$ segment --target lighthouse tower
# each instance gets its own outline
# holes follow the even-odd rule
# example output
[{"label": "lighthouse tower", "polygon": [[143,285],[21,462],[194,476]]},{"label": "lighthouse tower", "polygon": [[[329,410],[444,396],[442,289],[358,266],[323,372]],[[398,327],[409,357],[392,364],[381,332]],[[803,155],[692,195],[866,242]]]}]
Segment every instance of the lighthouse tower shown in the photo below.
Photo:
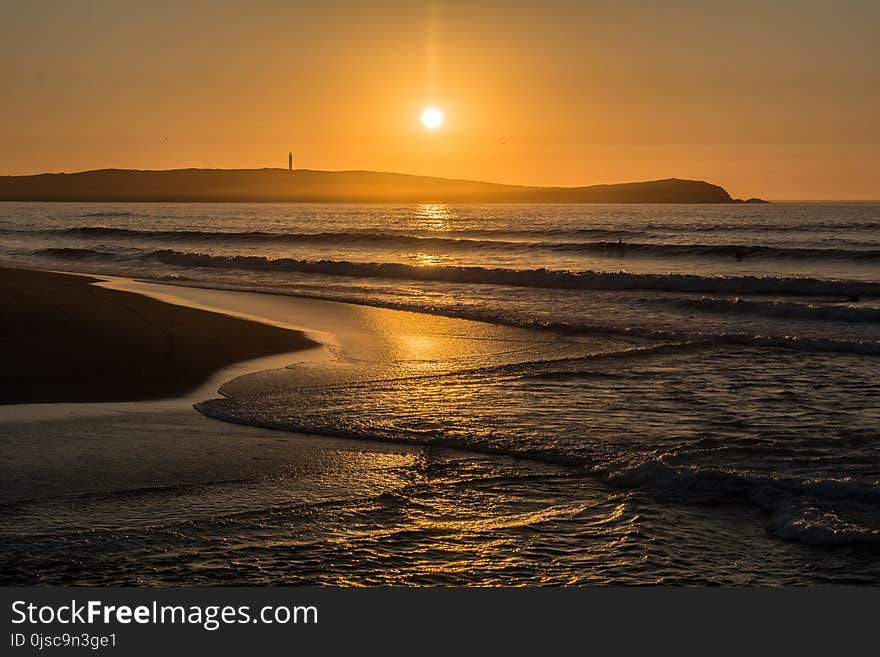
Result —
[{"label": "lighthouse tower", "polygon": [[293,168],[293,157],[292,152],[289,152],[288,159],[288,167],[291,172]]}]

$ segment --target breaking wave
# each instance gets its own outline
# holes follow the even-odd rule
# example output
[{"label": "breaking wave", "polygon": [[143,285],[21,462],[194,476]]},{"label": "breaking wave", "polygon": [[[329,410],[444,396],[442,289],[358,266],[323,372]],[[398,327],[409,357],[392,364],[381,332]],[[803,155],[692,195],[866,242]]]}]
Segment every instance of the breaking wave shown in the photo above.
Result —
[{"label": "breaking wave", "polygon": [[[583,271],[579,272],[544,269],[525,270],[471,266],[418,266],[401,263],[376,263],[329,260],[312,261],[289,258],[267,258],[262,256],[220,255],[162,249],[138,254],[137,258],[174,266],[261,271],[282,271],[338,276],[481,284],[537,288],[628,291],[638,290],[719,294],[766,294],[855,298],[866,296],[880,296],[880,283],[850,280],[829,280],[803,277],[705,276],[690,274],[641,274],[622,272]],[[118,260],[127,256],[106,251],[67,247],[34,250],[31,254],[64,259]]]},{"label": "breaking wave", "polygon": [[[803,248],[736,244],[689,244],[622,241],[631,236],[625,231],[604,231],[598,228],[575,232],[611,238],[597,241],[545,241],[554,235],[551,230],[530,235],[529,231],[496,233],[491,231],[452,231],[453,237],[410,234],[397,232],[346,231],[336,232],[304,232],[165,230],[146,230],[101,226],[81,226],[54,231],[61,234],[83,238],[108,239],[112,238],[168,242],[193,242],[205,244],[290,244],[338,246],[369,246],[383,248],[416,249],[427,248],[525,253],[536,251],[590,254],[607,257],[619,257],[625,255],[641,255],[651,257],[707,257],[727,259],[765,259],[780,258],[822,260],[829,259],[868,262],[880,261],[880,249]],[[513,238],[526,236],[545,239],[534,241],[518,241]],[[111,212],[105,216],[117,216]]]},{"label": "breaking wave", "polygon": [[[404,379],[318,387],[318,396],[297,395],[294,403],[283,393],[249,394],[244,397],[222,397],[195,404],[195,408],[209,417],[228,422],[286,431],[362,440],[453,448],[483,454],[509,456],[576,468],[615,487],[643,490],[656,497],[715,503],[748,502],[769,514],[768,530],[779,538],[817,545],[880,544],[880,529],[844,517],[858,517],[860,508],[875,508],[880,501],[880,482],[830,477],[801,477],[735,469],[703,463],[678,463],[671,454],[645,452],[625,453],[604,451],[601,440],[595,443],[584,438],[566,448],[567,440],[515,440],[505,436],[505,422],[499,421],[492,432],[464,433],[453,426],[447,433],[443,422],[429,428],[406,420],[406,408],[384,408],[378,416],[375,405],[385,388],[408,384]],[[578,358],[520,363],[457,373],[451,376],[514,377],[532,378],[551,373],[582,370],[595,372],[601,361],[674,353],[701,347],[697,344],[667,344],[644,348],[635,348]],[[362,398],[367,390],[363,409],[357,400]],[[715,448],[724,453],[725,445]]]}]

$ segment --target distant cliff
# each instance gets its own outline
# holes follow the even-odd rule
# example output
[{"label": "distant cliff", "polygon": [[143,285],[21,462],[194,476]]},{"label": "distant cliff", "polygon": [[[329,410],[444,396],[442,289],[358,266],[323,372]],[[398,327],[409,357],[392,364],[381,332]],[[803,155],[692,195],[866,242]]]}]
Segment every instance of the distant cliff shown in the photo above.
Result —
[{"label": "distant cliff", "polygon": [[675,179],[582,187],[533,187],[367,171],[327,171],[268,169],[248,170],[192,169],[153,171],[107,169],[67,174],[48,174],[0,177],[0,201],[89,201],[233,202],[381,202],[404,203],[497,202],[550,203],[728,203],[735,202],[723,188],[706,182]]}]

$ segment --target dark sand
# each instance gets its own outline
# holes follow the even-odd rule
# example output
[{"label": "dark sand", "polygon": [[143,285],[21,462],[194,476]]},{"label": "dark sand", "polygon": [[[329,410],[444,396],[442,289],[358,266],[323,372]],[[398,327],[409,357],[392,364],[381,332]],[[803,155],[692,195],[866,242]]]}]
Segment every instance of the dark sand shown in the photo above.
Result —
[{"label": "dark sand", "polygon": [[168,304],[134,293],[112,290],[90,285],[99,278],[8,268],[0,269],[0,404],[51,402],[99,402],[156,399],[180,396],[194,389],[217,371],[233,363],[312,347],[317,344],[299,332],[188,307]]}]

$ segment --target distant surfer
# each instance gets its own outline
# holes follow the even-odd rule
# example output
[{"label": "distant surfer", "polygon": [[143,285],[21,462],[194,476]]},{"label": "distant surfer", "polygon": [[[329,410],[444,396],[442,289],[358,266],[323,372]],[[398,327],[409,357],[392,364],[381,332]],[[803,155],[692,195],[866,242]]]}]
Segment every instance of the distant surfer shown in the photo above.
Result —
[{"label": "distant surfer", "polygon": [[626,255],[627,245],[621,240],[623,239],[619,237],[617,245],[618,257],[622,258]]}]

